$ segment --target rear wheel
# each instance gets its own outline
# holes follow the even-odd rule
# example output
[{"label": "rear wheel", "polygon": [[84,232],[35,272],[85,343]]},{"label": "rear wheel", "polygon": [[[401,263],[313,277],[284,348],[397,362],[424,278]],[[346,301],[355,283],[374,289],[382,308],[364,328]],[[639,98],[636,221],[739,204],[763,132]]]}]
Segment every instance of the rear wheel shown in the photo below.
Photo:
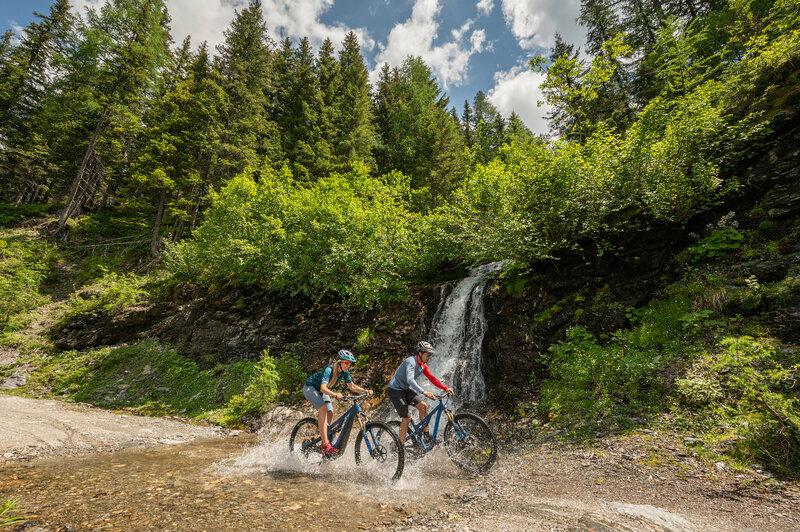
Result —
[{"label": "rear wheel", "polygon": [[405,459],[404,449],[395,431],[386,424],[378,422],[368,422],[364,431],[359,433],[356,439],[354,453],[356,463],[375,471],[378,476],[385,478],[387,477],[394,481],[398,480],[402,475]]},{"label": "rear wheel", "polygon": [[443,439],[446,450],[452,461],[459,467],[467,472],[480,474],[488,472],[496,460],[497,448],[495,437],[485,421],[475,414],[467,413],[461,413],[454,416],[454,423],[449,421],[445,429]]},{"label": "rear wheel", "polygon": [[321,439],[316,418],[307,417],[299,421],[292,431],[290,438],[290,453],[302,460],[309,460],[316,457],[321,456]]}]

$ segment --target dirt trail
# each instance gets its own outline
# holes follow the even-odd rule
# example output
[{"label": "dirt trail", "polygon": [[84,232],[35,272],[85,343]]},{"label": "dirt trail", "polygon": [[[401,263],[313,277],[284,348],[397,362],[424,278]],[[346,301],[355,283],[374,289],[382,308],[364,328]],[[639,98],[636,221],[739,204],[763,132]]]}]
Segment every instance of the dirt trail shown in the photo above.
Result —
[{"label": "dirt trail", "polygon": [[219,437],[229,433],[216,427],[198,426],[172,420],[119,414],[83,405],[65,403],[53,400],[38,400],[0,394],[0,466],[6,461],[38,458],[46,456],[79,454],[100,451],[180,443],[200,438]]}]

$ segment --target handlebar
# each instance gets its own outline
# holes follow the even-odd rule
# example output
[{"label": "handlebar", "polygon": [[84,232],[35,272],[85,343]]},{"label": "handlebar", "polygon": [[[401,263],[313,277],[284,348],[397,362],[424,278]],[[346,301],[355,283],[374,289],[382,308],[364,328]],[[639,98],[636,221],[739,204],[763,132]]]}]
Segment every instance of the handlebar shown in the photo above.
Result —
[{"label": "handlebar", "polygon": [[356,401],[370,397],[371,397],[368,393],[364,392],[364,393],[358,395],[348,396],[344,396],[343,394],[342,400],[345,400]]}]

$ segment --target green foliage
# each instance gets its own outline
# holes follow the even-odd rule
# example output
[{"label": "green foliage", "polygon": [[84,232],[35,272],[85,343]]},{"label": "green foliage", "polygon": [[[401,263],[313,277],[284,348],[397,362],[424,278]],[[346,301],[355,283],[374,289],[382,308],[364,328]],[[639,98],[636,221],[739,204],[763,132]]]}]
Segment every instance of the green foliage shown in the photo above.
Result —
[{"label": "green foliage", "polygon": [[143,287],[148,281],[149,277],[141,277],[134,274],[118,274],[114,272],[108,272],[98,281],[81,292],[72,295],[69,300],[68,309],[61,321],[67,321],[81,314],[118,314],[124,310],[139,303],[149,294]]},{"label": "green foliage", "polygon": [[408,180],[397,174],[378,179],[370,177],[364,165],[356,165],[356,169],[345,175],[334,174],[307,187],[296,185],[288,175],[280,175],[268,168],[262,168],[256,183],[253,168],[234,179],[214,197],[205,221],[195,232],[193,240],[170,247],[166,254],[167,265],[180,279],[219,284],[251,284],[294,294],[300,292],[314,298],[331,292],[355,304],[369,306],[404,297],[407,290],[406,281],[417,268],[415,261],[418,245],[415,235],[415,219],[407,209]]},{"label": "green foliage", "polygon": [[356,340],[354,344],[354,349],[359,352],[363,352],[369,345],[374,335],[374,331],[367,327],[367,328],[362,329],[358,332]]},{"label": "green foliage", "polygon": [[610,342],[601,345],[582,325],[569,329],[565,340],[551,346],[544,360],[549,369],[550,378],[545,381],[541,389],[540,409],[545,416],[557,422],[607,420],[617,415],[646,415],[663,407],[671,383],[665,380],[663,372],[676,359],[690,355],[696,347],[683,341],[681,318],[685,313],[689,303],[686,299],[676,297],[669,301],[656,301],[636,312],[640,320],[632,330],[621,330],[614,334]]},{"label": "green foliage", "polygon": [[278,390],[276,398],[279,400],[290,400],[302,397],[302,387],[307,378],[307,375],[299,356],[288,353],[286,353],[275,359],[275,369],[278,375]]},{"label": "green foliage", "polygon": [[739,459],[769,464],[785,473],[800,474],[800,460],[797,455],[800,448],[800,398],[794,388],[800,375],[800,364],[790,358],[783,358],[778,354],[774,342],[768,339],[743,336],[724,338],[715,350],[703,353],[691,369],[687,377],[676,381],[680,401],[694,409],[693,416],[707,425],[726,424],[732,431],[725,439],[732,443],[729,452]]},{"label": "green foliage", "polygon": [[30,234],[17,232],[0,235],[0,309],[0,330],[4,331],[17,328],[14,316],[32,309],[43,303],[47,299],[41,292],[41,285],[51,270],[54,257],[54,249],[44,242],[34,239]]},{"label": "green foliage", "polygon": [[18,502],[15,500],[4,500],[0,499],[0,527],[7,526],[18,525],[23,523],[28,520],[24,516],[18,515],[21,511],[17,506]]},{"label": "green foliage", "polygon": [[152,340],[146,340],[138,344],[82,352],[70,351],[31,361],[33,368],[23,391],[41,396],[60,396],[105,407],[123,408],[150,415],[170,414],[210,420],[223,425],[239,424],[244,416],[260,413],[275,400],[296,398],[307,376],[298,358],[288,354],[274,359],[265,351],[258,362],[244,361],[202,369],[193,361],[179,354],[175,349]]},{"label": "green foliage", "polygon": [[35,203],[16,206],[4,203],[0,205],[0,227],[8,227],[17,225],[23,220],[31,218],[40,217],[47,214],[51,214],[56,210],[56,206],[51,204],[41,204]]},{"label": "green foliage", "polygon": [[260,360],[254,365],[251,376],[244,391],[231,397],[221,418],[222,424],[228,424],[247,415],[262,413],[273,401],[277,396],[280,379],[274,359],[269,355],[268,351],[264,351]]},{"label": "green foliage", "polygon": [[689,249],[693,262],[724,255],[732,250],[741,248],[741,242],[744,237],[738,230],[732,227],[724,227],[714,231],[711,235],[701,240],[698,245]]}]

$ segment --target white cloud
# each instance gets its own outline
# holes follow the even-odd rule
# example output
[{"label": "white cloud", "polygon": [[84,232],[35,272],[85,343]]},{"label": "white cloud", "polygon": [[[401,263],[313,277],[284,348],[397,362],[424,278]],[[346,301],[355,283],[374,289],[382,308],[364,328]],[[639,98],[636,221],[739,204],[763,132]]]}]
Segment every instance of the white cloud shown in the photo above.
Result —
[{"label": "white cloud", "polygon": [[468,43],[464,42],[464,37],[474,22],[470,20],[450,34],[454,40],[435,46],[433,42],[437,36],[439,25],[436,18],[441,9],[438,0],[416,0],[410,18],[404,22],[396,24],[389,33],[386,43],[378,45],[380,50],[376,57],[376,68],[371,74],[371,78],[374,82],[383,63],[387,63],[391,66],[400,66],[409,55],[421,57],[437,77],[445,89],[451,84],[458,85],[464,81],[470,57],[484,50],[485,32],[477,30],[472,33]]},{"label": "white cloud", "polygon": [[362,49],[370,50],[374,48],[375,42],[365,28],[351,28],[341,24],[329,26],[319,21],[319,17],[333,6],[335,0],[262,0],[262,8],[266,22],[271,34],[274,38],[278,36],[299,39],[307,36],[313,46],[319,47],[326,38],[330,38],[337,49],[348,32],[353,31],[356,35]]},{"label": "white cloud", "polygon": [[584,30],[576,21],[580,11],[580,0],[502,0],[502,9],[506,23],[522,49],[530,51],[540,48],[550,48],[554,42],[554,36],[556,32],[560,33],[566,42],[582,45],[585,39]]},{"label": "white cloud", "polygon": [[486,15],[490,14],[493,8],[493,0],[480,0],[477,5],[478,11]]},{"label": "white cloud", "polygon": [[[337,49],[348,32],[352,30],[357,36],[362,48],[371,50],[375,44],[365,28],[350,28],[341,24],[329,26],[319,21],[320,16],[333,6],[334,0],[262,0],[262,11],[271,37],[279,42],[284,36],[298,40],[303,37],[308,37],[313,47],[319,47],[326,38],[330,38]],[[224,41],[224,32],[230,25],[236,12],[247,8],[250,0],[164,0],[172,19],[171,25],[173,39],[179,44],[187,35],[191,35],[194,48],[204,41],[208,42],[210,51],[214,53],[215,47]],[[99,7],[107,0],[73,0],[73,11],[83,14],[86,7]]]},{"label": "white cloud", "polygon": [[492,104],[506,117],[514,111],[534,134],[548,133],[548,126],[545,117],[551,109],[545,105],[538,107],[537,102],[543,99],[539,86],[545,77],[541,74],[531,71],[527,64],[515,66],[509,71],[495,73],[495,85],[488,93],[488,97]]}]

